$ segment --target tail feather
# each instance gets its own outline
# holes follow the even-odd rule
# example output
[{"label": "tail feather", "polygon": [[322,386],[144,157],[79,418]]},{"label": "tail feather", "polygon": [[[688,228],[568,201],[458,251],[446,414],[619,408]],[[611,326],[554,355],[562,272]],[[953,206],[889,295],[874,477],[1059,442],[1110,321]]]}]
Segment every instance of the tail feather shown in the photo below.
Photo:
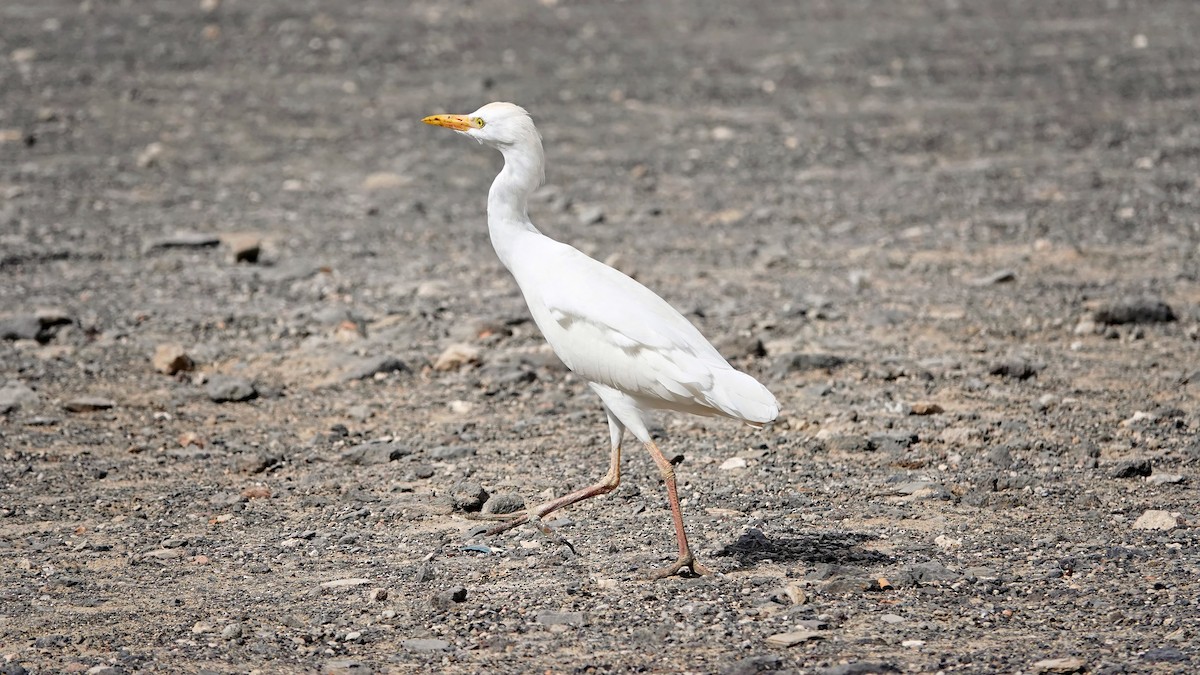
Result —
[{"label": "tail feather", "polygon": [[763,385],[750,375],[731,368],[726,371],[720,371],[715,378],[709,396],[712,405],[731,417],[741,420],[753,426],[760,427],[775,420],[779,413],[779,404],[774,395]]}]

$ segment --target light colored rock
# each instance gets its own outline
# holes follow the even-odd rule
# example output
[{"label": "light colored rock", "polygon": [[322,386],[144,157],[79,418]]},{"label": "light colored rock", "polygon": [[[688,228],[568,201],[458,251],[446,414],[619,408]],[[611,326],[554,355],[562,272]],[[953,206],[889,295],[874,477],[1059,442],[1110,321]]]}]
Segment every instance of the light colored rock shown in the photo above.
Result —
[{"label": "light colored rock", "polygon": [[20,381],[10,381],[0,388],[0,414],[14,411],[23,406],[31,405],[37,401],[37,393]]},{"label": "light colored rock", "polygon": [[1133,529],[1144,530],[1170,530],[1179,526],[1181,514],[1159,510],[1147,510],[1132,524]]},{"label": "light colored rock", "polygon": [[363,180],[363,189],[367,191],[379,191],[392,190],[403,187],[411,183],[411,179],[396,173],[390,172],[377,172],[369,175]]},{"label": "light colored rock", "polygon": [[321,583],[320,586],[326,588],[341,588],[358,586],[371,584],[373,580],[365,578],[342,578]]},{"label": "light colored rock", "polygon": [[720,470],[727,471],[742,469],[747,468],[747,462],[744,458],[738,457],[731,457],[724,461],[719,467]]},{"label": "light colored rock", "polygon": [[181,345],[174,343],[165,343],[157,346],[152,359],[153,366],[158,372],[170,375],[185,371],[191,371],[195,365],[193,360]]},{"label": "light colored rock", "polygon": [[962,540],[950,537],[943,534],[936,537],[933,543],[943,550],[949,551],[958,549],[962,547]]},{"label": "light colored rock", "polygon": [[1039,672],[1064,673],[1072,673],[1080,671],[1084,669],[1086,665],[1082,659],[1075,657],[1044,659],[1033,664],[1033,668]]},{"label": "light colored rock", "polygon": [[1155,473],[1145,479],[1151,484],[1156,485],[1178,484],[1186,481],[1186,477],[1181,474],[1171,474]]},{"label": "light colored rock", "polygon": [[917,639],[909,639],[901,642],[901,646],[908,648],[919,648],[925,646],[925,641]]},{"label": "light colored rock", "polygon": [[772,635],[766,638],[766,643],[771,646],[780,647],[790,647],[805,642],[813,640],[821,640],[825,639],[825,635],[818,631],[810,630],[800,630]]},{"label": "light colored rock", "polygon": [[93,396],[85,396],[72,399],[63,404],[63,408],[70,412],[90,412],[110,409],[115,407],[115,402],[109,399]]},{"label": "light colored rock", "polygon": [[480,350],[472,345],[461,343],[457,343],[449,346],[438,356],[433,365],[435,371],[445,371],[456,370],[465,365],[479,362]]}]

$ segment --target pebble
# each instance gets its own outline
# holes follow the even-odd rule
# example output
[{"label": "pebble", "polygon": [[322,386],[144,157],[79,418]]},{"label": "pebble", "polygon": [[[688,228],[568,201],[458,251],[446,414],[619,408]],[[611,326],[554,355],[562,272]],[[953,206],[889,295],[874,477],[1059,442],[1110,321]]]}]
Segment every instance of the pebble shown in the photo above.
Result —
[{"label": "pebble", "polygon": [[874,449],[871,440],[863,436],[853,435],[835,435],[821,440],[822,446],[828,452],[837,452],[850,453],[867,452]]},{"label": "pebble", "polygon": [[91,412],[111,409],[115,406],[115,402],[106,398],[90,396],[85,396],[72,399],[63,404],[63,408],[69,412]]},{"label": "pebble", "polygon": [[371,602],[381,602],[386,601],[389,596],[387,589],[381,588],[375,588],[370,591],[368,598]]},{"label": "pebble", "polygon": [[435,596],[434,601],[435,606],[446,607],[452,604],[466,602],[468,595],[468,590],[464,587],[460,586],[457,586],[441,591]]},{"label": "pebble", "polygon": [[489,495],[481,484],[473,481],[462,481],[453,485],[446,494],[447,499],[455,510],[469,512],[477,512],[481,510]]},{"label": "pebble", "polygon": [[438,356],[433,365],[434,371],[445,371],[456,370],[465,365],[478,363],[480,359],[480,350],[472,345],[461,343],[457,343],[449,346]]},{"label": "pebble", "polygon": [[807,630],[799,630],[771,635],[765,640],[768,645],[776,647],[789,647],[809,641],[814,640],[824,640],[827,636],[819,631]]},{"label": "pebble", "polygon": [[376,172],[368,175],[364,180],[362,184],[363,189],[369,192],[393,190],[406,186],[411,182],[411,179],[398,173],[388,172]]},{"label": "pebble", "polygon": [[482,509],[484,513],[491,514],[510,514],[522,510],[525,506],[525,500],[519,495],[511,493],[498,493],[490,496],[484,504]]},{"label": "pebble", "polygon": [[400,644],[406,651],[413,652],[428,652],[445,651],[450,649],[450,644],[448,641],[439,639],[419,638],[405,640]]},{"label": "pebble", "polygon": [[125,671],[121,668],[106,664],[100,664],[87,669],[87,675],[122,675]]},{"label": "pebble", "polygon": [[738,457],[732,457],[725,460],[719,467],[720,470],[725,471],[729,471],[747,468],[747,462],[744,458]]},{"label": "pebble", "polygon": [[781,378],[790,374],[818,370],[831,370],[847,363],[846,359],[832,354],[816,353],[788,353],[777,358],[770,369],[770,375],[775,378]]},{"label": "pebble", "polygon": [[38,340],[42,333],[42,327],[41,322],[36,315],[30,314],[10,316],[0,318],[0,339],[11,340]]},{"label": "pebble", "polygon": [[605,218],[605,213],[600,207],[593,206],[580,209],[578,216],[579,223],[583,225],[594,225],[604,222]]},{"label": "pebble", "polygon": [[1044,369],[1044,365],[1040,364],[1034,364],[1028,361],[1021,359],[1013,359],[993,364],[988,371],[990,375],[1006,377],[1019,380],[1023,380],[1031,378],[1037,375],[1040,370]]},{"label": "pebble", "polygon": [[1086,665],[1082,659],[1074,657],[1058,658],[1044,659],[1034,663],[1033,668],[1039,672],[1062,673],[1073,673],[1083,671]]},{"label": "pebble", "polygon": [[909,499],[915,500],[930,499],[950,499],[951,495],[949,491],[942,484],[930,481],[913,481],[894,487],[894,493],[898,495],[902,495]]},{"label": "pebble", "polygon": [[253,384],[244,378],[219,374],[211,375],[204,390],[211,401],[219,403],[248,401],[256,397],[258,393]]},{"label": "pebble", "polygon": [[457,445],[452,446],[441,446],[430,449],[427,453],[428,459],[435,461],[453,461],[463,459],[474,456],[477,451],[473,446]]},{"label": "pebble", "polygon": [[1141,657],[1141,660],[1149,662],[1171,662],[1180,663],[1189,661],[1188,655],[1178,648],[1170,647],[1158,647],[1147,650]]},{"label": "pebble", "polygon": [[223,628],[221,632],[221,636],[223,639],[230,640],[239,638],[242,636],[243,630],[241,623],[231,623]]},{"label": "pebble", "polygon": [[151,361],[156,371],[169,375],[173,375],[179,372],[190,371],[194,368],[194,361],[180,344],[173,343],[165,343],[157,346]]},{"label": "pebble", "polygon": [[23,406],[27,406],[36,403],[38,398],[36,392],[22,382],[14,380],[8,382],[0,388],[0,414],[8,413],[19,409]]},{"label": "pebble", "polygon": [[327,661],[323,664],[321,671],[321,675],[371,675],[373,671],[369,666],[359,661],[346,658],[348,659],[335,659]]},{"label": "pebble", "polygon": [[909,639],[901,642],[901,646],[908,648],[919,648],[925,645],[925,641],[917,639]]},{"label": "pebble", "polygon": [[903,617],[895,614],[888,613],[880,616],[880,620],[886,623],[891,624],[896,624],[904,622],[905,620]]},{"label": "pebble", "polygon": [[917,402],[912,405],[911,410],[911,414],[919,416],[936,415],[944,412],[944,408],[936,403],[922,402]]},{"label": "pebble", "polygon": [[1013,270],[1004,269],[982,277],[975,278],[968,282],[971,286],[987,286],[1016,281],[1016,274]]},{"label": "pebble", "polygon": [[937,536],[934,541],[935,545],[939,547],[940,549],[948,551],[956,550],[962,547],[962,540],[960,539],[949,537],[943,534]]},{"label": "pebble", "polygon": [[1141,298],[1139,299],[1128,299],[1105,306],[1095,311],[1093,315],[1094,321],[1101,324],[1114,325],[1167,322],[1177,321],[1177,316],[1172,308],[1166,303],[1160,300],[1152,298]]},{"label": "pebble", "polygon": [[1132,524],[1133,529],[1142,530],[1170,530],[1179,526],[1180,514],[1161,510],[1147,510]]},{"label": "pebble", "polygon": [[583,612],[539,612],[536,617],[538,622],[545,626],[566,625],[581,626],[587,623],[587,615]]},{"label": "pebble", "polygon": [[935,560],[926,562],[908,565],[901,568],[894,578],[893,584],[898,587],[921,586],[937,582],[956,580],[961,576]]},{"label": "pebble", "polygon": [[1186,482],[1186,477],[1181,474],[1172,474],[1154,473],[1147,478],[1147,482],[1156,485],[1178,484]]},{"label": "pebble", "polygon": [[262,240],[260,236],[248,233],[240,233],[223,236],[224,245],[229,248],[231,262],[254,264],[259,261],[262,250]]},{"label": "pebble", "polygon": [[901,669],[889,663],[883,662],[859,661],[851,663],[843,664],[816,669],[816,675],[880,675],[890,673],[900,673]]},{"label": "pebble", "polygon": [[353,465],[375,465],[386,464],[412,454],[412,449],[403,444],[395,442],[375,442],[354,446],[343,451],[340,456],[340,461]]},{"label": "pebble", "polygon": [[215,624],[207,621],[197,621],[193,626],[191,630],[193,634],[201,634],[213,632],[216,628]]},{"label": "pebble", "polygon": [[398,358],[390,356],[379,356],[349,360],[341,370],[338,380],[344,383],[350,381],[367,379],[381,373],[402,372],[411,372],[410,368]]},{"label": "pebble", "polygon": [[1130,478],[1151,476],[1152,472],[1152,465],[1150,460],[1142,458],[1121,461],[1112,468],[1109,473],[1112,478]]}]

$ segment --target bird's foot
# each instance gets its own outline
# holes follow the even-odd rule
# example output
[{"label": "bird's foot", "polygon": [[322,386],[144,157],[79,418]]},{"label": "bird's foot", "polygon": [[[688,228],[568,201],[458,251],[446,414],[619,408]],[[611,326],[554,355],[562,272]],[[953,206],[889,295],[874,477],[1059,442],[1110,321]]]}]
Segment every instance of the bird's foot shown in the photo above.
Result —
[{"label": "bird's foot", "polygon": [[[668,567],[652,571],[648,577],[653,580],[663,579],[678,574],[682,576],[693,577],[704,576],[712,574],[711,570],[696,561],[693,556],[689,553],[678,558],[677,561]],[[689,572],[686,574],[682,573],[685,568]]]},{"label": "bird's foot", "polygon": [[559,533],[547,524],[543,522],[539,516],[535,515],[527,518],[528,522],[536,527],[553,543],[566,546],[572,553],[578,555],[573,545]]},{"label": "bird's foot", "polygon": [[467,514],[467,518],[471,520],[496,521],[508,522],[519,519],[527,519],[528,515],[527,511],[523,509],[509,513],[477,513]]}]

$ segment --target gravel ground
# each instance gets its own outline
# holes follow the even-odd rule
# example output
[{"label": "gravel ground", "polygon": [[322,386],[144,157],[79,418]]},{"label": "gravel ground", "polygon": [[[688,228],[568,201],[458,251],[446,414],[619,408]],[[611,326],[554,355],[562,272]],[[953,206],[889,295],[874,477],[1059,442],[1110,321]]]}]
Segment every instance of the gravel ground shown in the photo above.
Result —
[{"label": "gravel ground", "polygon": [[[4,0],[0,19],[0,672],[598,672],[793,673],[992,672],[1188,673],[1199,667],[1200,472],[1200,4],[1187,0],[676,2],[429,2]],[[472,537],[474,511],[505,512],[593,482],[606,471],[607,433],[598,401],[548,352],[487,240],[483,198],[500,161],[496,153],[418,121],[431,112],[469,112],[488,100],[514,100],[532,111],[546,139],[549,181],[531,210],[543,230],[634,275],[688,314],[734,363],[761,378],[781,399],[782,419],[760,433],[722,421],[665,415],[658,433],[677,466],[690,538],[715,576],[646,581],[643,572],[675,557],[665,494],[649,456],[632,447],[619,491],[563,511],[553,523],[575,551],[527,526],[494,538]]]}]

